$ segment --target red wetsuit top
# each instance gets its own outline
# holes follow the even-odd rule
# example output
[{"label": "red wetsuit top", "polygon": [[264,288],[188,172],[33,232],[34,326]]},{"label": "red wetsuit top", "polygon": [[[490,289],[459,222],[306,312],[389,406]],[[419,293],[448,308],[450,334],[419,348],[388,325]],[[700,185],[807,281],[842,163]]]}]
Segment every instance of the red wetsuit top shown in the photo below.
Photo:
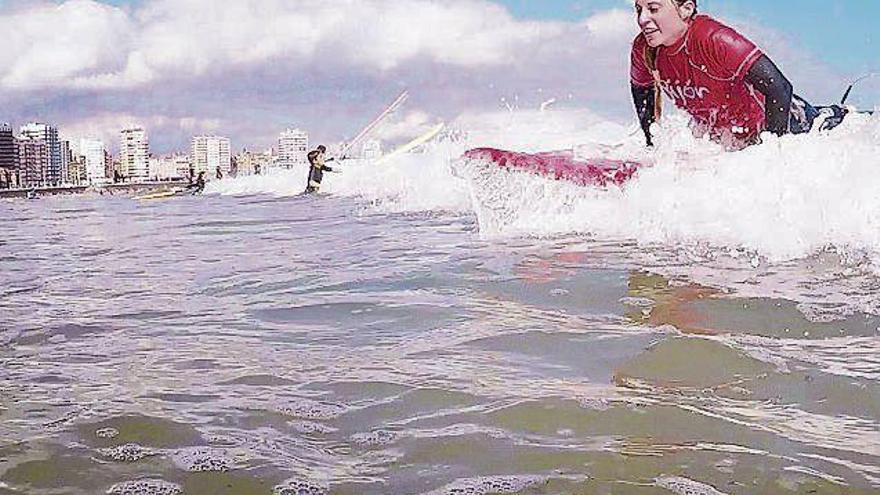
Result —
[{"label": "red wetsuit top", "polygon": [[[663,91],[674,100],[676,106],[688,112],[694,119],[698,132],[708,132],[712,138],[726,144],[749,141],[758,136],[765,126],[764,96],[753,88],[745,79],[750,68],[764,54],[757,46],[733,29],[705,15],[696,15],[685,34],[674,46],[660,46],[656,54],[656,68]],[[646,55],[648,47],[644,35],[639,34],[634,41],[631,56],[631,83],[638,87],[649,87],[655,85],[655,78],[648,66]]]}]

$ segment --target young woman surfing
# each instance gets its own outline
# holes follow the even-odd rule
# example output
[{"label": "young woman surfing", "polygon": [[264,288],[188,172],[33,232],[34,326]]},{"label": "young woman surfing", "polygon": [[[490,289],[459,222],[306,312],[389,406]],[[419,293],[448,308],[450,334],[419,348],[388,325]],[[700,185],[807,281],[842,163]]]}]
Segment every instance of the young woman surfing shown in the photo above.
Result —
[{"label": "young woman surfing", "polygon": [[637,114],[648,144],[653,145],[649,126],[660,117],[660,90],[693,118],[692,127],[697,135],[706,135],[730,149],[739,149],[758,142],[761,132],[768,131],[778,135],[808,132],[817,116],[827,113],[822,129],[829,129],[840,124],[847,110],[838,106],[824,107],[822,112],[794,94],[792,85],[767,55],[753,43],[735,30],[708,16],[697,14],[697,0],[635,0],[637,19],[641,32],[633,42],[631,57],[631,87]]}]

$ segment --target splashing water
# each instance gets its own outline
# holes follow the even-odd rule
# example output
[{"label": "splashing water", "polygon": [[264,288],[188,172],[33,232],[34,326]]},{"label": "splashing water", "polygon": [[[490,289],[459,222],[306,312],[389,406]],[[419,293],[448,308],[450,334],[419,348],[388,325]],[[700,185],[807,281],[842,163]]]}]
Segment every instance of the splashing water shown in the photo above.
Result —
[{"label": "splashing water", "polygon": [[[505,112],[461,117],[456,125],[464,139],[438,141],[426,153],[405,155],[377,167],[366,160],[343,167],[344,173],[326,178],[324,193],[363,199],[370,210],[385,213],[450,212],[475,216],[481,235],[487,238],[579,236],[640,246],[626,256],[673,277],[684,256],[687,264],[738,266],[726,278],[689,269],[684,275],[715,286],[735,286],[748,294],[788,297],[810,304],[829,300],[828,289],[812,298],[799,295],[797,286],[780,288],[780,280],[759,276],[764,294],[756,290],[754,277],[742,273],[765,266],[780,266],[827,252],[834,253],[849,277],[864,297],[840,298],[836,288],[830,299],[843,304],[843,313],[880,311],[880,306],[864,294],[864,288],[880,271],[880,176],[880,117],[855,114],[834,131],[782,137],[764,136],[764,143],[733,154],[708,141],[694,138],[683,115],[674,112],[655,131],[656,149],[645,150],[640,134],[583,111]],[[649,164],[621,187],[587,187],[522,172],[513,172],[461,156],[468,148],[495,147],[528,152],[556,150],[574,151],[575,156],[630,160]],[[224,194],[270,194],[282,196],[300,194],[307,172],[304,168],[267,177],[249,177],[212,184],[208,191]],[[656,259],[655,267],[646,259],[645,252]],[[740,282],[749,278],[748,288]]]},{"label": "splashing water", "polygon": [[[657,150],[650,152],[640,149],[640,139],[607,122],[595,121],[578,130],[570,122],[581,114],[549,111],[541,113],[524,112],[495,118],[510,121],[493,129],[486,119],[461,119],[465,123],[481,123],[500,135],[490,136],[485,129],[465,129],[468,137],[464,142],[441,142],[424,154],[407,155],[380,167],[364,161],[344,168],[344,174],[327,178],[325,193],[363,198],[381,209],[409,212],[437,210],[478,213],[484,205],[470,201],[469,188],[489,187],[494,196],[515,195],[528,188],[515,212],[503,224],[484,229],[485,233],[548,236],[572,233],[671,245],[707,243],[714,246],[749,249],[774,262],[802,258],[829,247],[867,254],[871,260],[880,260],[880,172],[880,118],[854,114],[839,128],[831,132],[782,137],[764,136],[764,143],[736,153],[725,153],[720,147],[692,137],[681,116],[673,116],[659,129]],[[652,162],[622,188],[591,189],[527,174],[492,183],[489,179],[456,175],[452,168],[465,149],[491,146],[523,151],[575,150],[577,154]],[[225,194],[261,194],[292,195],[302,192],[306,169],[265,177],[249,177],[212,185],[209,191]],[[621,140],[617,147],[601,146],[599,139]]]}]

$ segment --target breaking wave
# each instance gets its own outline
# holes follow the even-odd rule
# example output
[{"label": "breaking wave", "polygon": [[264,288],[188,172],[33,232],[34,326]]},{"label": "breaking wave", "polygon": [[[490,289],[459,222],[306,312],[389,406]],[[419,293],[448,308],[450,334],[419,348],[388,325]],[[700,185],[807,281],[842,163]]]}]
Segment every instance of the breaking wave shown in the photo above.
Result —
[{"label": "breaking wave", "polygon": [[[480,233],[486,237],[524,237],[555,238],[572,235],[595,240],[635,243],[638,247],[689,253],[705,260],[731,259],[745,268],[782,264],[832,251],[845,266],[865,268],[872,279],[880,270],[880,179],[880,116],[854,115],[834,131],[782,137],[765,136],[763,144],[730,154],[714,144],[693,137],[682,114],[673,114],[656,129],[657,145],[653,150],[644,149],[640,133],[585,111],[552,110],[503,112],[461,118],[421,153],[402,155],[379,165],[368,161],[344,162],[342,174],[325,177],[325,194],[359,199],[371,210],[381,212],[446,212],[475,216]],[[589,188],[461,159],[462,152],[473,147],[498,147],[521,151],[574,150],[576,155],[635,160],[650,164],[622,187]],[[210,184],[208,191],[223,194],[268,194],[291,197],[303,191],[306,168],[260,177],[247,177]]]}]

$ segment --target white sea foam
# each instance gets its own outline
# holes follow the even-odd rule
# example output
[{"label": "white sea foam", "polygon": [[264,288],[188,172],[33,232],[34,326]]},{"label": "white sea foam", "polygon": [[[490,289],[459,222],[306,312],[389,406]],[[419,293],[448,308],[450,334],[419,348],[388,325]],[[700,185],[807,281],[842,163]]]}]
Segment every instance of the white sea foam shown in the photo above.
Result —
[{"label": "white sea foam", "polygon": [[[880,265],[880,117],[853,115],[835,131],[779,138],[766,136],[763,144],[732,154],[709,142],[692,137],[683,117],[673,114],[656,133],[658,144],[654,151],[643,150],[640,134],[584,111],[547,110],[465,116],[451,126],[462,138],[439,140],[427,153],[403,155],[380,165],[366,162],[343,165],[343,175],[325,175],[324,193],[361,198],[380,211],[448,211],[477,214],[483,235],[548,236],[585,233],[600,239],[634,240],[644,245],[685,246],[701,245],[752,252],[759,258],[775,262],[806,257],[830,247]],[[526,151],[573,149],[580,155],[638,159],[654,163],[623,188],[590,189],[524,174],[507,174],[503,180],[477,180],[454,173],[461,153],[469,147],[493,146]],[[248,177],[211,184],[208,191],[226,194],[254,194],[295,195],[304,189],[306,169],[259,177]],[[507,200],[503,217],[493,216],[474,189],[492,188],[484,193]]]},{"label": "white sea foam", "polygon": [[655,483],[656,486],[667,490],[678,495],[725,495],[710,485],[682,477],[666,476],[656,478]]},{"label": "white sea foam", "polygon": [[861,378],[873,381],[880,381],[880,339],[873,337],[843,337],[814,340],[768,338],[751,335],[727,335],[717,338],[723,342],[729,342],[755,358],[772,364],[781,365],[797,362],[810,364],[828,374],[853,378]]},{"label": "white sea foam", "polygon": [[[508,180],[512,187],[506,196],[515,202],[513,215],[490,225],[492,233],[547,235],[588,232],[602,238],[634,239],[641,242],[683,246],[698,243],[749,249],[774,262],[803,257],[830,246],[869,252],[876,261],[880,245],[880,175],[876,170],[880,163],[880,120],[855,114],[845,125],[831,133],[765,138],[765,144],[730,154],[708,143],[692,139],[681,124],[674,122],[659,137],[658,149],[653,153],[654,166],[641,171],[638,178],[621,189],[589,190],[521,174]],[[487,182],[473,187],[498,187],[497,183]]]}]

